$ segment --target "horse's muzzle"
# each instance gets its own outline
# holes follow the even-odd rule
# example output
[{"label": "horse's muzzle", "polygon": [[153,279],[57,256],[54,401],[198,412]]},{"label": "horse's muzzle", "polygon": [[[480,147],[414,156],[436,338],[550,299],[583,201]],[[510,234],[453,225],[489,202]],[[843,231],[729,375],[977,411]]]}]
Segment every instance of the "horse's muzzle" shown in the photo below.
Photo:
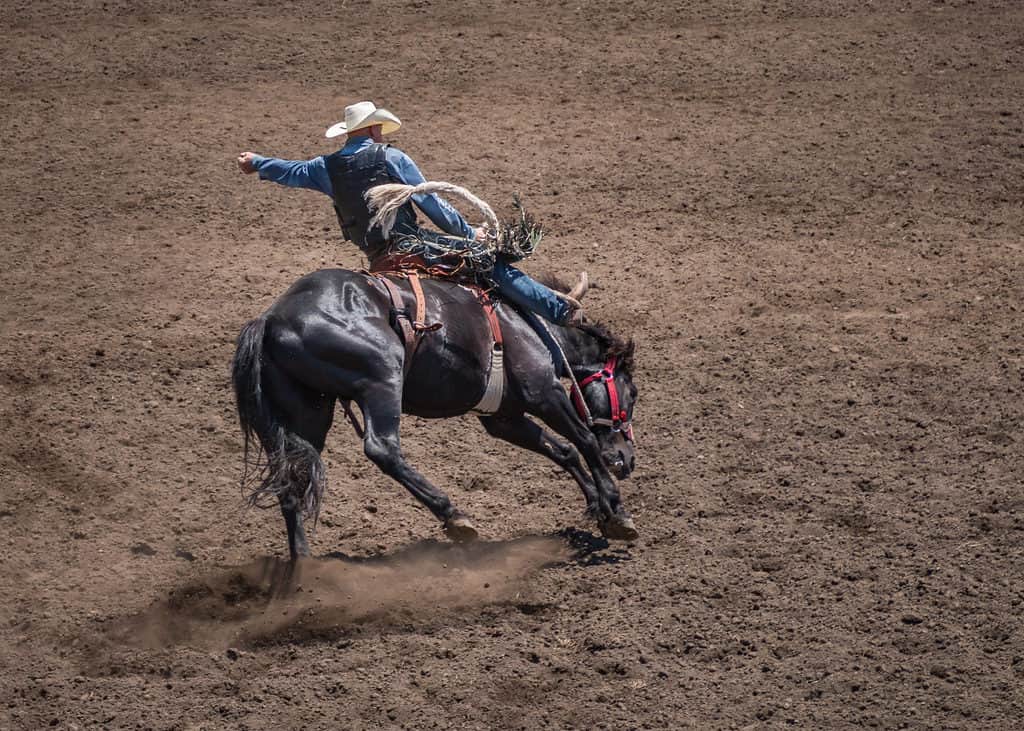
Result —
[{"label": "horse's muzzle", "polygon": [[628,478],[635,468],[635,458],[632,454],[627,457],[623,452],[619,451],[613,459],[606,459],[605,461],[613,475],[620,480]]}]

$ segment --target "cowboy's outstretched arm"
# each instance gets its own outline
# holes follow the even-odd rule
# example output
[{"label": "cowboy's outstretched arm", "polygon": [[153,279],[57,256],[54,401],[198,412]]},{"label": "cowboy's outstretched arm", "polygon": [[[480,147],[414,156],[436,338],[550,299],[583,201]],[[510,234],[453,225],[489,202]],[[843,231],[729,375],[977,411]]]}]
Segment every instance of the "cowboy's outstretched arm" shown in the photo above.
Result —
[{"label": "cowboy's outstretched arm", "polygon": [[[437,227],[449,234],[455,236],[473,239],[475,235],[474,230],[452,206],[434,194],[420,194],[413,197],[413,201],[430,219]],[[390,175],[408,185],[418,185],[427,181],[410,157],[396,148],[388,148],[386,155],[386,162]]]},{"label": "cowboy's outstretched arm", "polygon": [[306,161],[296,161],[267,157],[250,152],[243,152],[236,160],[243,173],[258,172],[261,179],[287,186],[316,190],[332,197],[332,188],[324,160],[322,156]]}]

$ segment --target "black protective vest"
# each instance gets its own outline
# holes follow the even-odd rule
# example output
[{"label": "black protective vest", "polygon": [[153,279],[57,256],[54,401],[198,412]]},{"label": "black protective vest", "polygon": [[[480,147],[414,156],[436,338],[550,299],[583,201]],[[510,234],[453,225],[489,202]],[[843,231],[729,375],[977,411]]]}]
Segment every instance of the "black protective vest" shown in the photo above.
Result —
[{"label": "black protective vest", "polygon": [[[334,205],[345,239],[354,242],[372,260],[385,251],[387,242],[378,227],[370,228],[369,224],[372,217],[364,196],[369,189],[380,184],[403,182],[393,178],[388,171],[385,159],[387,144],[374,143],[351,155],[342,155],[340,151],[325,157],[326,167],[332,184]],[[392,234],[413,233],[417,230],[416,215],[411,203],[407,203],[399,209]]]}]

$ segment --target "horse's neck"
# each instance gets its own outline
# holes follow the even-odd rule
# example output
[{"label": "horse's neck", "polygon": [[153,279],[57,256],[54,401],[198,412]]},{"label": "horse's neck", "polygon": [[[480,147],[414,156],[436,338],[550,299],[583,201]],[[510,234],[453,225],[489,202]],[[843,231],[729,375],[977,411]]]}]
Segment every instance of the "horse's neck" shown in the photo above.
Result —
[{"label": "horse's neck", "polygon": [[571,327],[557,327],[555,333],[569,363],[574,371],[592,371],[603,365],[604,348],[601,342],[594,336],[580,329]]}]

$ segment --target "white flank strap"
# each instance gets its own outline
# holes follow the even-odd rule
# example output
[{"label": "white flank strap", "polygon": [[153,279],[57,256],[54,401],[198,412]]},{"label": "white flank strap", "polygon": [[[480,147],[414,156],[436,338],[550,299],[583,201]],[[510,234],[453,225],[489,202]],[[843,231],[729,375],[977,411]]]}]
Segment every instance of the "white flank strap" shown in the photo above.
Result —
[{"label": "white flank strap", "polygon": [[496,345],[492,349],[490,366],[487,385],[483,396],[480,401],[472,410],[478,413],[489,414],[495,413],[500,407],[503,398],[504,382],[503,349]]}]

